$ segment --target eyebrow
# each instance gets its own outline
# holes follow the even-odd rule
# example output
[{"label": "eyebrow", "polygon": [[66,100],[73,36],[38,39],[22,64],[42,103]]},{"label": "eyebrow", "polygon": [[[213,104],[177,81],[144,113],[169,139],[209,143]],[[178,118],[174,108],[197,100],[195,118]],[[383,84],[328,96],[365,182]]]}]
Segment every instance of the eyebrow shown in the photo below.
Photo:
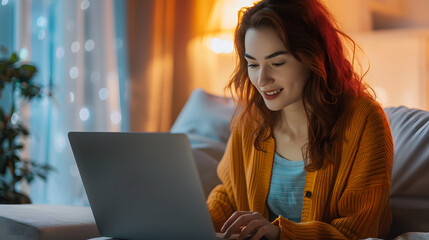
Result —
[{"label": "eyebrow", "polygon": [[[268,59],[273,58],[280,55],[284,54],[288,54],[288,52],[286,51],[278,51],[276,52],[271,54],[265,57],[264,58],[264,59]],[[256,58],[246,53],[243,55],[247,58],[251,59],[256,60]]]}]

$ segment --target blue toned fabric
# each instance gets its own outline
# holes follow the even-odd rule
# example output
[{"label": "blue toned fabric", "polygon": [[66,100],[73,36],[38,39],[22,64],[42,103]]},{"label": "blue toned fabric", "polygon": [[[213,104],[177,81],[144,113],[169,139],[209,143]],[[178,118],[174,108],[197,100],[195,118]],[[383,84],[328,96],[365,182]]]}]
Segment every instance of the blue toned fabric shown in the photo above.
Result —
[{"label": "blue toned fabric", "polygon": [[280,156],[279,154],[275,153],[272,173],[269,194],[268,192],[267,204],[270,211],[270,221],[275,220],[280,215],[294,222],[300,222],[301,218],[303,198],[303,194],[305,185],[306,172],[304,168],[304,161],[291,161]]},{"label": "blue toned fabric", "polygon": [[[29,62],[35,65],[39,70],[33,81],[41,86],[44,94],[52,93],[52,98],[46,97],[33,100],[29,105],[24,101],[17,101],[19,111],[15,115],[16,121],[28,127],[30,132],[22,157],[30,160],[35,164],[50,164],[56,170],[49,173],[46,181],[37,178],[28,185],[24,183],[17,185],[18,190],[30,195],[32,202],[38,204],[77,205],[89,205],[76,164],[67,140],[67,132],[72,131],[129,131],[128,120],[128,91],[126,87],[128,80],[126,10],[126,1],[118,0],[92,1],[87,0],[71,1],[56,1],[48,0],[26,1],[0,0],[0,45],[8,48],[9,53],[15,52],[23,62]],[[7,105],[14,96],[6,91],[1,100],[1,106]]]}]

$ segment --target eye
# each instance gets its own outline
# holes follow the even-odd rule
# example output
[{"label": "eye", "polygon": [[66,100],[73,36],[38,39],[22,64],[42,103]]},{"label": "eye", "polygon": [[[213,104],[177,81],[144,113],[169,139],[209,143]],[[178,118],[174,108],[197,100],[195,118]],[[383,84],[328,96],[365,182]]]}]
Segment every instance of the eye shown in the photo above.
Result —
[{"label": "eye", "polygon": [[281,66],[285,64],[285,62],[281,62],[277,63],[273,63],[272,65],[276,67],[277,67]]},{"label": "eye", "polygon": [[258,64],[248,64],[248,67],[251,68],[255,68],[259,66]]}]

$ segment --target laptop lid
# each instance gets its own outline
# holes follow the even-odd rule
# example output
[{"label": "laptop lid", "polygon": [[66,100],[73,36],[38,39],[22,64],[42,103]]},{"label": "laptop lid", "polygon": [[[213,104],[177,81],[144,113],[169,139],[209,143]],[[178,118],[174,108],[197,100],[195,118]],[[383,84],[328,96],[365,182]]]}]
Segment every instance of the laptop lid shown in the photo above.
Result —
[{"label": "laptop lid", "polygon": [[100,234],[110,237],[132,239],[216,239],[213,227],[189,142],[185,134],[159,133],[123,133],[101,132],[70,132],[68,136],[72,149]]}]

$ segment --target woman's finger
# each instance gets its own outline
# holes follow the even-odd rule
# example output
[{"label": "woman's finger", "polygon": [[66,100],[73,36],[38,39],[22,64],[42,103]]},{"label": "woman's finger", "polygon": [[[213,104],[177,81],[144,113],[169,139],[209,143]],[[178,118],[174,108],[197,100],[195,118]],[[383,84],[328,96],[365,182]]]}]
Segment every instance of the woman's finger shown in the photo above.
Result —
[{"label": "woman's finger", "polygon": [[248,239],[249,236],[252,236],[256,234],[259,228],[267,224],[272,224],[265,219],[256,219],[258,220],[253,220],[248,223],[242,230],[239,236],[238,240],[241,240]]},{"label": "woman's finger", "polygon": [[221,229],[221,232],[225,232],[230,226],[231,224],[235,222],[237,218],[245,214],[248,214],[253,212],[245,211],[237,211],[233,213],[230,217],[223,225]]},{"label": "woman's finger", "polygon": [[235,233],[240,233],[242,229],[241,228],[246,226],[249,222],[253,220],[258,219],[260,214],[253,212],[242,212],[233,217],[236,220],[232,222],[226,230],[224,234],[224,238],[225,236],[226,238]]},{"label": "woman's finger", "polygon": [[259,228],[258,228],[256,233],[252,236],[250,240],[258,240],[262,239],[267,232],[268,231],[268,227],[264,226],[263,226]]}]

